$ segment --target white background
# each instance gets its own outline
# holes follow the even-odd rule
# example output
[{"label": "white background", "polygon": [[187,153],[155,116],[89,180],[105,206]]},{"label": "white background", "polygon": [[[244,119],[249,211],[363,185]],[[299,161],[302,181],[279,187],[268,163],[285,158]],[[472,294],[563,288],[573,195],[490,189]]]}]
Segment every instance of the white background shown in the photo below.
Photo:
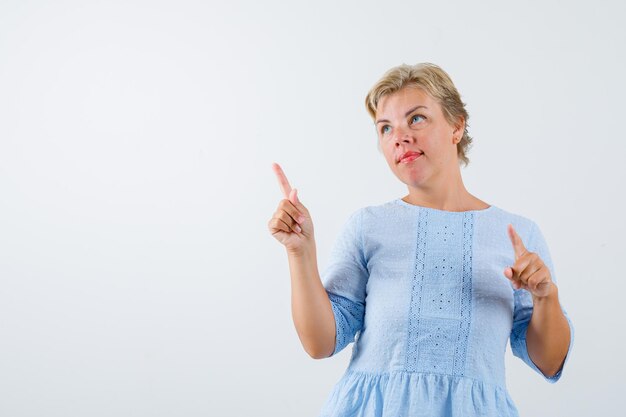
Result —
[{"label": "white background", "polygon": [[356,209],[406,195],[406,188],[391,172],[376,146],[375,130],[363,104],[366,92],[388,68],[402,63],[435,62],[450,74],[470,112],[469,131],[476,141],[463,174],[468,191],[489,203],[537,221],[551,249],[562,302],[576,328],[575,347],[562,379],[552,386],[507,351],[507,386],[522,416],[617,416],[623,399],[623,325],[625,202],[624,198],[626,33],[622,2],[506,2],[238,1],[0,1],[0,416],[315,416],[348,363],[352,344],[334,358],[313,361],[302,349],[291,318],[289,273],[285,250],[269,233],[267,224],[282,197],[270,163],[279,162],[313,216],[320,268],[324,267],[332,243],[347,216]]}]

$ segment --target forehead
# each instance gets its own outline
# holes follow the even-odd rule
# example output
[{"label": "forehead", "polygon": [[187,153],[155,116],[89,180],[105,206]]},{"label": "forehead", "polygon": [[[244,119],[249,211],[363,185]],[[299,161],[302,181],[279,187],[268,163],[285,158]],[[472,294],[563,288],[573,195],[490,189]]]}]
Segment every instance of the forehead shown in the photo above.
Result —
[{"label": "forehead", "polygon": [[412,87],[405,87],[391,94],[385,95],[379,101],[376,110],[376,116],[382,116],[380,117],[399,115],[404,118],[404,112],[418,105],[424,105],[431,111],[436,112],[439,106],[438,102],[436,100],[420,87],[410,86]]}]

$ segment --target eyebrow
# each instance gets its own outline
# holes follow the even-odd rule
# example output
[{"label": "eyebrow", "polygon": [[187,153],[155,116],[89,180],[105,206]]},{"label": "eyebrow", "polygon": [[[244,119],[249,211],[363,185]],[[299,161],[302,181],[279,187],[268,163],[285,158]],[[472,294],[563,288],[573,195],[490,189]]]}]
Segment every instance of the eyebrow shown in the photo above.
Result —
[{"label": "eyebrow", "polygon": [[[419,108],[423,108],[427,109],[427,107],[422,105],[419,105],[411,109],[405,113],[405,117],[409,117],[407,116]],[[389,122],[389,120],[385,119],[380,119],[376,121],[376,124],[383,122]]]}]

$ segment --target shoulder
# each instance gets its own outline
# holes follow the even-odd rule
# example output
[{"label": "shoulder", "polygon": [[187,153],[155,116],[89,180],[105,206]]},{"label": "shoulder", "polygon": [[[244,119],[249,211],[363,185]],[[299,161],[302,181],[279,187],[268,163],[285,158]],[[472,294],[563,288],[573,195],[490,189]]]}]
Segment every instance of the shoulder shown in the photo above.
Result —
[{"label": "shoulder", "polygon": [[375,222],[378,220],[399,215],[398,209],[398,205],[393,202],[395,201],[391,201],[380,204],[367,205],[351,211],[348,218],[351,221],[362,223],[368,223]]},{"label": "shoulder", "polygon": [[536,234],[539,228],[536,222],[532,219],[526,216],[513,211],[506,210],[496,206],[492,206],[488,211],[480,215],[480,219],[484,220],[482,223],[489,229],[493,228],[505,230],[510,223],[523,240],[527,241]]},{"label": "shoulder", "polygon": [[393,225],[406,224],[407,219],[400,207],[392,201],[387,203],[366,205],[348,211],[344,221],[344,227],[356,234],[365,235],[387,235],[397,228]]},{"label": "shoulder", "polygon": [[502,220],[515,223],[521,225],[525,225],[530,226],[536,224],[533,220],[528,217],[513,211],[506,210],[497,206],[492,206],[490,209],[488,214],[491,221]]}]

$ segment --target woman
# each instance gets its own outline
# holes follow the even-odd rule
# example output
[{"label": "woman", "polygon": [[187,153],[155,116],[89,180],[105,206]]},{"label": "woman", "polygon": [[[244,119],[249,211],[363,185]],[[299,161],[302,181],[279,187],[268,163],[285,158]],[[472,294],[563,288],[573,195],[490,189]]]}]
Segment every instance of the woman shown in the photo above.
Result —
[{"label": "woman", "polygon": [[424,63],[413,66],[401,65],[388,71],[366,96],[366,106],[376,125],[379,147],[395,176],[408,186],[408,195],[380,205],[364,207],[351,214],[333,248],[330,261],[321,278],[318,273],[312,218],[276,163],[274,167],[285,196],[269,223],[270,232],[287,248],[292,284],[292,313],[297,332],[306,351],[315,359],[332,356],[354,341],[349,367],[328,397],[320,416],[518,416],[518,412],[505,387],[504,354],[509,338],[513,353],[550,382],[557,382],[572,348],[573,325],[560,304],[550,254],[542,233],[533,221],[486,203],[465,190],[460,171],[460,163],[468,164],[466,153],[471,141],[467,131],[468,116],[459,94],[447,73],[434,64]]}]

